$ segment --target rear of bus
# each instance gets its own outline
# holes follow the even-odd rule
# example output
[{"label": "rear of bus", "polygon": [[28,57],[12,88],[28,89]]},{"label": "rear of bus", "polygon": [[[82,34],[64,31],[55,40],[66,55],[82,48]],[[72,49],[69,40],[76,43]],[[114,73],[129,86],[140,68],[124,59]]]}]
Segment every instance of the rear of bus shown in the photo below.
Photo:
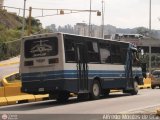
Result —
[{"label": "rear of bus", "polygon": [[49,93],[55,90],[58,90],[63,89],[64,85],[63,87],[64,82],[60,79],[63,79],[63,51],[62,53],[63,49],[62,41],[63,37],[61,33],[56,33],[52,34],[49,34],[39,35],[28,37],[23,38],[21,44],[21,50],[20,67],[20,71],[22,82],[22,86],[21,90],[26,93],[37,94],[42,94]]}]

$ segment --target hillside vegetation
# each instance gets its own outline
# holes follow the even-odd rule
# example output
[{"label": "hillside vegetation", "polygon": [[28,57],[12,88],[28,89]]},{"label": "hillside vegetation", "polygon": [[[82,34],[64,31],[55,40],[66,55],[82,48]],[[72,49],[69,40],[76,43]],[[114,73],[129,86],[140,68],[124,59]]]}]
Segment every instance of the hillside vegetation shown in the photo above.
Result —
[{"label": "hillside vegetation", "polygon": [[[22,24],[23,18],[19,16],[18,16],[14,13],[10,13],[5,10],[0,10],[0,60],[2,60],[18,55],[20,52],[20,40],[22,33]],[[37,19],[32,18],[31,21],[32,29],[31,34],[39,33],[42,29],[42,26],[39,20]],[[27,35],[27,26],[25,26],[25,31],[24,35]],[[27,25],[28,22],[28,18],[25,19]]]},{"label": "hillside vegetation", "polygon": [[22,18],[17,16],[18,15],[12,14],[14,13],[9,13],[3,10],[1,10],[0,13],[0,42],[3,42],[15,40],[15,39],[20,38],[21,32],[20,34],[20,30],[22,25]]},{"label": "hillside vegetation", "polygon": [[[0,42],[12,41],[13,40],[18,39],[20,38],[22,33],[21,32],[22,28],[22,24],[23,18],[19,16],[18,16],[14,13],[10,13],[5,10],[0,10]],[[32,18],[32,29],[31,33],[33,34],[38,32],[42,30],[42,26],[39,20],[37,19]],[[27,26],[25,26],[25,36],[27,32]],[[26,18],[26,25],[28,22],[28,18]]]}]

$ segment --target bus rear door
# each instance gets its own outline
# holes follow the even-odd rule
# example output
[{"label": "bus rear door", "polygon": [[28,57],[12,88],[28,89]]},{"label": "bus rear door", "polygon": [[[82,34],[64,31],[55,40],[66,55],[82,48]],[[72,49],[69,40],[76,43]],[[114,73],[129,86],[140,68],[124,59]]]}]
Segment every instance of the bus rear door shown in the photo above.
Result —
[{"label": "bus rear door", "polygon": [[85,94],[86,93],[88,94],[89,93],[88,88],[88,67],[87,60],[88,62],[87,57],[87,52],[86,52],[87,50],[86,45],[85,45],[82,43],[78,43],[77,45],[76,43],[76,48],[77,62],[77,66],[78,82],[78,88],[79,90],[78,95],[80,96]]}]

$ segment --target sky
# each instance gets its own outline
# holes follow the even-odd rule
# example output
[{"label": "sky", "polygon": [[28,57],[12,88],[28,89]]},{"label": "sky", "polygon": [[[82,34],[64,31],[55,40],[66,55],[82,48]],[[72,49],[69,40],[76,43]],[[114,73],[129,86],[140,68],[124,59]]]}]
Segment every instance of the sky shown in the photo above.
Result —
[{"label": "sky", "polygon": [[[105,25],[109,24],[117,27],[118,28],[131,28],[138,27],[142,26],[148,28],[149,26],[149,0],[104,0],[105,5],[104,6],[105,11],[104,12],[104,23]],[[90,0],[26,0],[26,6],[27,10],[30,7],[34,8],[53,9],[70,9],[85,10],[89,10],[90,8]],[[89,24],[89,12],[83,12],[81,13],[76,13],[61,15],[56,15],[48,17],[43,17],[39,18],[43,26],[44,27],[52,24],[56,24],[56,26],[63,26],[67,24],[75,25],[77,23],[84,23]],[[152,18],[151,16],[152,22],[152,29],[160,30],[160,21],[157,19],[160,18],[160,0],[152,0]],[[4,5],[7,6],[14,7],[23,8],[23,6],[24,0],[4,0]],[[95,12],[92,12],[91,23],[91,24],[100,25],[102,24],[102,16],[97,16]],[[102,0],[91,0],[92,2],[91,1],[92,10],[97,10],[102,11]],[[34,10],[33,9],[32,14],[33,17],[42,15],[42,11],[38,10]],[[46,15],[52,14],[56,14],[57,11],[44,11],[43,14]],[[13,12],[17,12],[18,14],[18,10],[12,9],[8,9],[8,11]],[[26,16],[28,16],[28,11],[26,11]],[[21,10],[20,15],[24,14]],[[63,12],[67,12],[69,11],[65,11]]]}]

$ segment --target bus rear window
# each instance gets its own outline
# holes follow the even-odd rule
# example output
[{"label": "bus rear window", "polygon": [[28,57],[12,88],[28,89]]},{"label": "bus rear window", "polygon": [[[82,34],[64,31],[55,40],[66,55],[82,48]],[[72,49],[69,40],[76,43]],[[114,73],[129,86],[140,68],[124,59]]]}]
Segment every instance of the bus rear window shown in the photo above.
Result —
[{"label": "bus rear window", "polygon": [[27,58],[44,57],[49,56],[54,56],[58,54],[58,41],[57,37],[51,37],[47,38],[43,38],[30,40],[26,40],[24,44],[24,49],[26,59]]}]

